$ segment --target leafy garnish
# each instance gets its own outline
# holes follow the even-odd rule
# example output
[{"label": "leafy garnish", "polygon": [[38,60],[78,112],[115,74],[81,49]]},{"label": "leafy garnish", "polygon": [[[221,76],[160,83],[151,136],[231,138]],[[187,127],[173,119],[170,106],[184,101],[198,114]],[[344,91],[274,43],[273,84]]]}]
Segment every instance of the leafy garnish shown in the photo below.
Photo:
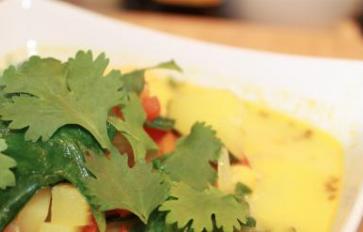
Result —
[{"label": "leafy garnish", "polygon": [[77,186],[82,193],[87,196],[84,182],[90,175],[85,165],[83,155],[90,149],[95,153],[102,152],[98,144],[91,135],[84,130],[76,126],[69,126],[61,128],[51,139],[46,142],[32,142],[24,140],[24,130],[13,130],[7,131],[4,124],[0,122],[0,135],[5,139],[8,146],[6,150],[7,155],[16,161],[17,165],[14,171],[16,178],[16,186],[4,190],[0,190],[0,231],[2,231],[5,227],[16,215],[19,211],[38,190],[44,187],[52,186],[58,182],[66,180]]},{"label": "leafy garnish", "polygon": [[0,139],[0,189],[4,190],[5,188],[15,186],[16,180],[14,173],[10,169],[13,168],[17,165],[15,160],[6,155],[1,153],[7,149],[7,147],[6,143],[4,139]]},{"label": "leafy garnish", "polygon": [[108,148],[111,146],[107,133],[106,123],[109,110],[114,106],[119,104],[122,96],[119,90],[122,85],[120,73],[113,71],[108,77],[104,77],[103,74],[108,64],[108,60],[103,53],[94,60],[91,52],[81,52],[77,53],[76,57],[71,59],[66,64],[51,58],[44,59],[34,56],[17,68],[12,66],[4,72],[3,81],[5,86],[4,92],[8,94],[12,94],[12,102],[2,105],[0,109],[0,114],[5,121],[11,121],[9,127],[12,129],[20,129],[28,127],[25,136],[27,140],[37,141],[40,137],[45,142],[53,135],[56,130],[65,125],[70,124],[77,124],[85,128],[93,135],[103,148]]},{"label": "leafy garnish", "polygon": [[151,121],[147,121],[146,126],[150,128],[153,128],[158,129],[164,131],[169,131],[174,129],[175,121],[176,120],[164,117],[159,117]]},{"label": "leafy garnish", "polygon": [[174,181],[181,181],[197,189],[204,189],[215,182],[216,178],[216,172],[209,163],[213,161],[217,160],[222,145],[220,141],[216,136],[214,131],[210,128],[201,123],[196,123],[192,128],[190,134],[186,137],[181,139],[178,143],[174,152],[168,156],[164,163],[164,169]]},{"label": "leafy garnish", "polygon": [[159,205],[167,199],[169,191],[169,186],[160,173],[152,171],[152,165],[142,162],[136,163],[133,168],[128,167],[127,156],[118,154],[111,154],[110,157],[97,155],[92,155],[87,158],[87,168],[94,174],[95,178],[90,178],[87,182],[87,187],[93,199],[92,201],[99,206],[100,210],[105,211],[115,209],[126,209],[137,215],[144,223],[146,223],[152,211],[156,209]]},{"label": "leafy garnish", "polygon": [[[108,61],[103,54],[94,59],[92,53],[80,51],[65,63],[51,58],[32,57],[20,66],[8,68],[0,79],[0,138],[4,138],[8,147],[0,140],[0,232],[11,221],[32,196],[40,189],[66,181],[75,185],[86,198],[91,206],[100,231],[104,232],[106,228],[105,212],[114,209],[126,209],[137,215],[142,223],[140,231],[156,232],[173,231],[216,231],[231,231],[239,226],[254,225],[248,217],[248,207],[244,196],[249,191],[242,184],[237,186],[236,195],[225,195],[211,185],[216,181],[216,172],[209,163],[218,159],[222,145],[213,130],[201,123],[195,123],[190,134],[179,141],[174,152],[162,158],[153,160],[153,164],[145,162],[145,158],[149,152],[157,150],[157,146],[145,131],[144,126],[168,131],[173,129],[174,121],[166,118],[159,118],[151,122],[146,122],[146,116],[138,95],[144,89],[144,75],[146,68],[122,75],[119,71],[112,71],[106,75],[104,74]],[[173,60],[151,67],[182,71]],[[119,118],[109,116],[113,106],[120,106],[122,113]],[[136,162],[129,167],[128,157],[133,153]],[[120,147],[127,147],[127,155],[122,155],[123,151]],[[111,141],[118,145],[119,153]],[[118,142],[117,136],[123,137]]]},{"label": "leafy garnish", "polygon": [[215,226],[218,229],[223,229],[224,232],[233,232],[236,228],[236,230],[240,229],[241,225],[247,223],[248,211],[248,206],[246,202],[240,202],[232,195],[226,195],[214,187],[211,187],[203,191],[196,190],[183,183],[178,183],[171,187],[171,195],[177,199],[175,200],[170,200],[165,202],[160,208],[161,211],[169,211],[166,219],[169,224],[177,223],[179,227],[183,227],[191,223],[190,228],[197,232],[205,231],[213,231]]},{"label": "leafy garnish", "polygon": [[133,150],[135,160],[140,161],[144,160],[146,155],[147,151],[157,150],[158,148],[154,142],[145,131],[143,127],[146,119],[146,116],[142,106],[140,100],[136,94],[130,92],[129,99],[122,108],[123,120],[113,117],[110,118],[109,121],[116,129],[122,133],[124,137],[128,140]]},{"label": "leafy garnish", "polygon": [[144,88],[145,82],[144,75],[147,70],[160,68],[163,69],[167,69],[176,71],[180,72],[183,70],[175,63],[176,62],[172,60],[167,62],[161,63],[152,67],[147,68],[143,69],[139,69],[128,73],[125,73],[121,78],[124,84],[123,88],[127,91],[139,93],[141,93]]}]

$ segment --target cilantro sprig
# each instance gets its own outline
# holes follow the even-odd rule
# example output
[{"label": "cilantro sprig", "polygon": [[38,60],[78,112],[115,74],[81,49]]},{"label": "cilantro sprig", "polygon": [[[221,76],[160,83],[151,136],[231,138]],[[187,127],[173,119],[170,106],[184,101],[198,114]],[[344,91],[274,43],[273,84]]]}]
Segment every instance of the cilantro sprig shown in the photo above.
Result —
[{"label": "cilantro sprig", "polygon": [[111,144],[108,137],[106,124],[109,110],[114,106],[120,103],[123,94],[119,91],[122,85],[120,72],[111,72],[107,78],[102,76],[109,62],[103,53],[94,60],[91,52],[78,52],[76,56],[65,63],[59,61],[51,58],[41,58],[36,56],[32,57],[17,68],[13,66],[5,70],[3,78],[4,90],[5,94],[12,94],[11,102],[2,105],[0,109],[0,114],[3,121],[11,121],[9,129],[20,129],[28,127],[25,136],[27,140],[36,141],[41,137],[43,141],[47,141],[54,133],[58,129],[63,126],[70,124],[77,124],[88,130],[104,148],[110,148]]},{"label": "cilantro sprig", "polygon": [[232,232],[241,228],[241,224],[247,223],[248,209],[248,204],[244,201],[239,201],[232,195],[226,195],[214,187],[210,187],[203,191],[199,191],[183,183],[176,183],[171,189],[171,195],[177,199],[166,201],[160,208],[161,211],[169,211],[166,219],[169,224],[177,223],[179,227],[184,227],[188,226],[195,231],[212,231],[215,229],[223,229],[224,232]]},{"label": "cilantro sprig", "polygon": [[[145,158],[148,153],[158,148],[144,129],[146,117],[138,95],[144,87],[144,74],[147,69],[138,70],[125,74],[115,70],[105,74],[109,60],[102,54],[94,58],[91,52],[80,51],[72,58],[65,62],[50,58],[32,57],[21,65],[9,67],[0,79],[0,138],[0,174],[0,231],[4,228],[38,189],[56,184],[62,181],[68,181],[75,185],[86,198],[90,204],[101,232],[105,230],[105,211],[115,209],[127,209],[137,216],[145,225],[143,231],[171,231],[189,229],[186,231],[213,231],[217,229],[231,231],[248,222],[248,206],[243,196],[242,190],[235,195],[225,195],[213,186],[216,180],[216,170],[209,164],[218,159],[222,144],[212,129],[202,123],[196,123],[188,136],[179,139],[175,151],[156,161],[159,165],[146,164]],[[112,143],[115,133],[123,136],[127,145],[131,146],[135,161],[132,167],[128,166],[128,156],[119,153]],[[161,119],[151,123],[154,127],[172,131],[173,119]],[[162,68],[181,71],[174,61],[169,61],[150,68]],[[122,118],[110,117],[110,109],[115,106],[121,106]]]},{"label": "cilantro sprig", "polygon": [[137,215],[143,222],[147,222],[150,214],[163,202],[167,199],[169,191],[169,186],[160,173],[152,171],[152,165],[144,162],[137,163],[133,168],[129,168],[126,155],[113,154],[108,158],[105,156],[95,155],[87,158],[87,167],[97,178],[90,178],[87,182],[87,187],[92,196],[94,203],[100,206],[100,210],[105,211],[115,209],[125,209],[130,211]]}]

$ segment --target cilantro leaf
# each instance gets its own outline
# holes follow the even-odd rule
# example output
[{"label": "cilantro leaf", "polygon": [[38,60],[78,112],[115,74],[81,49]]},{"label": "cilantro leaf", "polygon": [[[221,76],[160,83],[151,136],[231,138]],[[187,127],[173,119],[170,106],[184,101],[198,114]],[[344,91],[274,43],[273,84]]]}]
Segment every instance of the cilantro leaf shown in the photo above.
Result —
[{"label": "cilantro leaf", "polygon": [[163,163],[165,172],[175,181],[181,181],[197,189],[203,189],[214,183],[216,179],[216,171],[211,166],[209,162],[217,160],[219,155],[222,144],[215,134],[213,130],[201,123],[196,123],[192,128],[190,133],[187,137],[180,139],[174,152],[165,157],[169,157]]},{"label": "cilantro leaf", "polygon": [[14,173],[9,169],[16,167],[16,165],[17,165],[15,160],[1,153],[7,149],[7,147],[6,143],[4,139],[0,139],[0,191],[1,189],[3,190],[8,187],[11,187],[15,186],[16,181]]},{"label": "cilantro leaf", "polygon": [[136,70],[129,73],[124,74],[121,78],[124,84],[124,86],[123,88],[127,91],[132,92],[141,93],[144,88],[145,82],[144,75],[146,70],[142,69],[143,70]]},{"label": "cilantro leaf", "polygon": [[164,202],[160,208],[161,211],[170,211],[167,216],[167,223],[178,223],[178,227],[183,227],[191,223],[190,228],[197,232],[204,231],[213,231],[215,226],[218,229],[223,229],[224,232],[232,232],[236,229],[240,228],[242,223],[247,223],[247,218],[249,213],[248,204],[245,202],[240,202],[232,195],[226,195],[217,189],[213,187],[200,191],[194,189],[183,183],[180,182],[171,187],[171,195],[177,199]]},{"label": "cilantro leaf", "polygon": [[180,72],[183,70],[175,63],[176,62],[172,60],[162,63],[161,63],[155,66],[143,69],[139,69],[128,73],[125,73],[121,78],[124,84],[124,89],[127,91],[133,91],[137,93],[141,93],[144,88],[145,82],[144,75],[147,70],[160,68],[163,69],[167,69],[176,71]]},{"label": "cilantro leaf", "polygon": [[4,72],[3,81],[5,86],[4,92],[8,94],[12,94],[12,101],[4,104],[0,107],[0,114],[5,121],[11,121],[10,126],[11,129],[20,129],[28,127],[25,136],[27,140],[37,141],[40,137],[44,142],[52,136],[56,130],[65,125],[70,124],[76,124],[80,125],[89,131],[93,135],[103,148],[107,148],[111,147],[107,132],[106,122],[108,115],[109,109],[119,103],[122,96],[119,90],[122,85],[120,78],[120,73],[115,72],[111,72],[110,77],[104,78],[103,73],[107,66],[108,62],[103,53],[94,60],[91,52],[85,52],[79,51],[76,56],[64,64],[57,60],[50,58],[43,59],[36,56],[32,57],[18,68],[13,66],[9,68]]},{"label": "cilantro leaf", "polygon": [[110,118],[109,121],[117,130],[121,132],[131,145],[136,160],[140,161],[144,160],[146,155],[147,151],[157,150],[158,148],[154,142],[145,131],[143,126],[146,120],[146,116],[140,101],[137,95],[130,92],[129,99],[126,104],[122,107],[122,111],[124,120],[113,117]]},{"label": "cilantro leaf", "polygon": [[97,155],[92,155],[87,158],[87,167],[96,178],[89,178],[87,182],[87,188],[93,198],[92,202],[98,205],[100,210],[104,211],[114,209],[126,209],[136,214],[146,224],[152,211],[156,209],[159,205],[167,199],[169,191],[169,185],[164,180],[160,173],[153,172],[151,164],[137,162],[133,168],[128,168],[127,155],[121,155],[117,153],[112,153],[110,157]]}]

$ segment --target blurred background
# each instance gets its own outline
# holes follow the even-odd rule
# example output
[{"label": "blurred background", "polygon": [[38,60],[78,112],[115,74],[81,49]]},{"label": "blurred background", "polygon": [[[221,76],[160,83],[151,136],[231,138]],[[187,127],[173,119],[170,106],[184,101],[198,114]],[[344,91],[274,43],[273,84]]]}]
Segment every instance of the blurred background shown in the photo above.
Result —
[{"label": "blurred background", "polygon": [[73,2],[81,4],[92,4],[101,7],[118,7],[131,10],[147,10],[163,12],[179,13],[232,18],[236,18],[254,21],[264,23],[301,26],[323,26],[335,23],[345,17],[360,13],[361,0],[79,0]]},{"label": "blurred background", "polygon": [[363,43],[361,30],[363,26],[363,0],[64,0],[73,4],[93,10],[106,15],[155,29],[171,33],[208,41],[246,48],[303,55],[363,59]]}]

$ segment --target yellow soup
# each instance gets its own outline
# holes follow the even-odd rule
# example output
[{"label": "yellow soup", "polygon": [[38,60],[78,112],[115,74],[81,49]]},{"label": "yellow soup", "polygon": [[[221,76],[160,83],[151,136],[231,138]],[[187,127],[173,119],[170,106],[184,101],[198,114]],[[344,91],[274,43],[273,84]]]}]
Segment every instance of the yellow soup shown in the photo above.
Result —
[{"label": "yellow soup", "polygon": [[235,156],[240,157],[246,156],[250,162],[252,170],[253,174],[249,174],[238,172],[231,172],[235,175],[232,179],[242,180],[252,188],[253,192],[249,199],[252,215],[256,218],[258,231],[285,232],[321,232],[330,231],[336,212],[340,194],[343,169],[343,152],[341,144],[332,136],[320,130],[300,121],[269,109],[249,102],[242,101],[228,91],[193,86],[188,84],[172,85],[168,79],[158,79],[149,73],[148,80],[150,91],[161,98],[165,115],[176,119],[176,128],[182,133],[187,133],[194,122],[199,121],[205,121],[216,129],[217,133],[226,146]]}]

